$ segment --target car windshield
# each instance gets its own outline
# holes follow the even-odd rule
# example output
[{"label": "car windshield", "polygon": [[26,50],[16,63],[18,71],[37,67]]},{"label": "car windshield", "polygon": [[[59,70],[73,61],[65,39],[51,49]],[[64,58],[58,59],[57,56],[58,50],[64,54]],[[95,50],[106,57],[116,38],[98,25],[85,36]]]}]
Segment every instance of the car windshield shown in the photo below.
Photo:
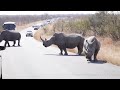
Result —
[{"label": "car windshield", "polygon": [[31,31],[26,31],[29,32],[33,32]]}]

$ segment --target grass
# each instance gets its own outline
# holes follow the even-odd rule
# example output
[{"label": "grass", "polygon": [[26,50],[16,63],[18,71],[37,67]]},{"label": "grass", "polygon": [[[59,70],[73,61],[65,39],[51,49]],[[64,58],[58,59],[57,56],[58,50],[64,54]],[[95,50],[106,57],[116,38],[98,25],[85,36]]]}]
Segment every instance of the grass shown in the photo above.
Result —
[{"label": "grass", "polygon": [[[120,55],[120,42],[111,41],[113,40],[107,37],[103,38],[105,37],[98,37],[96,38],[100,41],[101,45],[101,48],[97,56],[98,60],[107,61],[108,63],[112,63],[112,64],[120,66],[120,57],[119,59]],[[51,32],[53,28],[52,27],[51,25],[48,25],[47,28],[48,29],[46,34],[44,31],[45,30],[39,30],[35,33],[34,38],[37,40],[41,41],[40,38],[41,35],[43,39],[48,38],[50,38],[52,34]],[[73,49],[66,49],[69,51],[75,53],[77,53],[77,48]]]},{"label": "grass", "polygon": [[99,38],[101,37],[97,38],[100,40],[101,44],[101,48],[99,53],[98,54],[98,59],[103,60],[116,65],[120,66],[120,57],[119,59],[120,55],[120,46],[119,48],[120,42],[117,42],[113,41],[109,38]]}]

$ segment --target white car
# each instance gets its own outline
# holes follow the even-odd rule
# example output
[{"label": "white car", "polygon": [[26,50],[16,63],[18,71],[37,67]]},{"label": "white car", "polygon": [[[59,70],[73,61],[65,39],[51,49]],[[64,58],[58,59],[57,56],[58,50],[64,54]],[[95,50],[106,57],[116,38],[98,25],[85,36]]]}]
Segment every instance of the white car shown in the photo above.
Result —
[{"label": "white car", "polygon": [[26,37],[30,36],[28,37],[33,37],[33,32],[31,31],[27,31],[26,36]]}]

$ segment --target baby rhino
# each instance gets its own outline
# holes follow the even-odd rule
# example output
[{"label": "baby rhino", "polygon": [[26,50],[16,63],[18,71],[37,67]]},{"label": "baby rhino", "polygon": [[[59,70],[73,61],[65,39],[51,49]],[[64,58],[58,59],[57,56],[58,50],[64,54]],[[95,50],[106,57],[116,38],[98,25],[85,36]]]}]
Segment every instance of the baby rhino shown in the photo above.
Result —
[{"label": "baby rhino", "polygon": [[90,61],[92,60],[92,56],[94,55],[94,61],[98,60],[97,59],[96,57],[100,49],[100,45],[101,46],[99,41],[97,40],[95,36],[90,36],[92,37],[89,37],[84,40],[83,51],[85,54],[87,59]]},{"label": "baby rhino", "polygon": [[60,55],[63,55],[63,49],[65,53],[64,55],[68,55],[66,48],[67,50],[67,48],[72,49],[76,47],[78,48],[78,53],[80,56],[83,50],[84,37],[83,39],[82,35],[78,34],[73,34],[67,35],[63,33],[55,33],[48,41],[47,39],[43,40],[40,36],[41,41],[42,39],[43,45],[43,46],[47,47],[53,44],[58,46],[58,47],[60,50]]}]

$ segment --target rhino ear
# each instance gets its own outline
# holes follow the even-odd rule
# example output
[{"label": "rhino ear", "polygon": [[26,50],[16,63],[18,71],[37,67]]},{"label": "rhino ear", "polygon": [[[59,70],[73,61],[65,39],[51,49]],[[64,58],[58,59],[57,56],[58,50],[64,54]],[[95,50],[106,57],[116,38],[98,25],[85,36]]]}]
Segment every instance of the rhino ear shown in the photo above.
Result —
[{"label": "rhino ear", "polygon": [[47,41],[46,37],[45,40],[46,41]]}]

